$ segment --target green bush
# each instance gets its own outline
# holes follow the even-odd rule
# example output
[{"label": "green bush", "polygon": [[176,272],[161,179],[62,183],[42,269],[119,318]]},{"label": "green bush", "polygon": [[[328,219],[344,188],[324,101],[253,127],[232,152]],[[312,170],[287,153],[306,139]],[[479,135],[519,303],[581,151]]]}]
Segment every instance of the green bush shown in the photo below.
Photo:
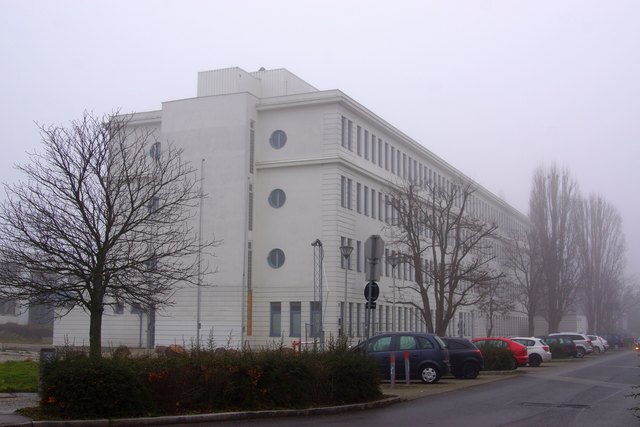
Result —
[{"label": "green bush", "polygon": [[146,414],[152,409],[152,403],[147,389],[131,366],[125,361],[114,359],[106,359],[94,360],[84,357],[76,357],[63,360],[54,360],[45,364],[42,371],[42,394],[41,405],[45,411],[68,418],[93,418],[135,416]]},{"label": "green bush", "polygon": [[517,368],[517,364],[511,351],[507,349],[489,348],[481,350],[484,360],[484,370],[493,371],[512,370]]},{"label": "green bush", "polygon": [[314,352],[297,355],[284,349],[255,352],[221,351],[198,351],[167,357],[116,358],[92,361],[84,357],[70,356],[47,363],[43,377],[44,391],[42,402],[44,408],[66,418],[122,417],[149,414],[165,415],[204,412],[295,408],[354,403],[371,400],[381,396],[378,386],[379,381],[376,364],[367,357],[340,349],[324,352]]}]

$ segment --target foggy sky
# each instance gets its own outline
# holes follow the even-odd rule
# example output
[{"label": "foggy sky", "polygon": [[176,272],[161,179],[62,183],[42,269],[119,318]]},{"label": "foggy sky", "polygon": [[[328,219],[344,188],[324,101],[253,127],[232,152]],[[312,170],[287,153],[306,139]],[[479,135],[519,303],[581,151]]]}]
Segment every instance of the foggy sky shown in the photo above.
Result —
[{"label": "foggy sky", "polygon": [[555,163],[569,168],[584,194],[600,193],[622,213],[628,249],[628,273],[640,277],[640,205],[637,199],[640,170],[635,166],[640,156],[640,1],[507,0],[501,1],[276,1],[14,1],[0,0],[0,57],[1,129],[0,182],[13,182],[19,177],[11,166],[27,160],[25,152],[36,150],[40,139],[34,122],[59,125],[80,117],[85,109],[100,114],[118,109],[128,112],[160,109],[161,102],[196,96],[197,71],[238,66],[247,71],[285,67],[320,90],[339,89],[526,214],[532,175],[537,165]]}]

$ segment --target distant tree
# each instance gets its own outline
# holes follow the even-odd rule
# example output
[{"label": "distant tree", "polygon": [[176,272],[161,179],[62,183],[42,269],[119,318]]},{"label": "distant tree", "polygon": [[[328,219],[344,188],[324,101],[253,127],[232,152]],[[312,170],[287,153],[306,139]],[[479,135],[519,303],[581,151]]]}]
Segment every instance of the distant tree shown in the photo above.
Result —
[{"label": "distant tree", "polygon": [[514,233],[508,238],[506,255],[505,268],[510,281],[515,285],[515,300],[519,303],[518,305],[527,316],[528,322],[528,336],[533,336],[535,332],[535,317],[539,311],[543,296],[542,270],[539,245],[530,229],[523,232]]},{"label": "distant tree", "polygon": [[625,265],[625,244],[622,229],[622,219],[617,209],[600,196],[591,195],[588,199],[582,199],[578,202],[576,212],[576,221],[578,256],[580,271],[579,290],[581,294],[588,325],[588,330],[592,333],[603,333],[611,330],[611,314],[619,313],[619,299],[623,286],[623,276]]},{"label": "distant tree", "polygon": [[493,336],[494,324],[495,315],[505,315],[515,309],[513,290],[513,284],[504,279],[506,277],[501,277],[479,288],[480,299],[477,305],[479,311],[487,317],[487,323],[486,336]]},{"label": "distant tree", "polygon": [[548,168],[540,167],[534,174],[530,200],[530,220],[533,237],[540,246],[540,261],[542,269],[542,280],[545,298],[542,302],[541,312],[548,322],[550,332],[557,332],[561,321],[570,306],[575,303],[574,298],[578,281],[577,256],[577,248],[575,240],[574,213],[578,194],[577,183],[571,178],[568,169],[560,171],[557,166],[553,165]]},{"label": "distant tree", "polygon": [[43,152],[31,154],[31,163],[17,166],[26,179],[14,185],[5,185],[7,197],[0,208],[0,259],[14,268],[0,269],[0,295],[36,304],[50,304],[62,314],[78,306],[89,314],[90,356],[96,358],[101,356],[102,317],[105,306],[126,302],[138,306],[154,309],[171,303],[171,297],[179,284],[197,283],[198,272],[196,266],[200,252],[213,246],[214,242],[199,242],[192,224],[200,196],[194,169],[181,159],[181,151],[169,143],[159,143],[153,131],[132,125],[131,116],[111,114],[100,117],[85,112],[82,119],[71,122],[69,126],[40,126]]},{"label": "distant tree", "polygon": [[406,254],[405,260],[413,267],[416,278],[400,287],[401,295],[418,294],[420,303],[414,303],[414,298],[407,298],[400,302],[415,307],[421,313],[429,331],[444,335],[457,310],[462,307],[476,305],[486,294],[480,290],[502,277],[502,273],[494,271],[491,267],[495,256],[491,246],[495,243],[497,225],[485,222],[471,210],[474,189],[470,182],[455,182],[448,185],[426,182],[419,185],[408,181],[391,189],[388,204],[391,209],[392,225],[389,230],[393,238],[392,245],[398,248],[399,252]]}]

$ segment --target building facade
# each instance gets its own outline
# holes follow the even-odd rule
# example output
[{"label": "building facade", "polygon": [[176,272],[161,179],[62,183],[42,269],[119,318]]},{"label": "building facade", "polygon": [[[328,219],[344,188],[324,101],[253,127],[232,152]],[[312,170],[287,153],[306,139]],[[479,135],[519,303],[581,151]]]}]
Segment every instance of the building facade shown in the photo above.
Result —
[{"label": "building facade", "polygon": [[[197,227],[205,239],[222,242],[204,262],[215,273],[204,276],[202,287],[177,287],[172,305],[155,309],[125,306],[105,310],[103,325],[103,346],[147,347],[172,344],[223,347],[291,345],[293,341],[307,343],[347,334],[357,341],[365,335],[365,243],[372,234],[385,238],[389,227],[388,188],[401,180],[437,180],[447,185],[464,174],[339,90],[321,91],[284,69],[249,72],[236,68],[199,72],[197,97],[164,102],[161,110],[135,114],[130,125],[154,130],[160,141],[171,141],[182,148],[185,158],[200,170],[204,194]],[[371,310],[371,333],[393,330],[425,330],[425,323],[416,309],[396,303],[394,285],[413,280],[414,272],[409,264],[390,265],[388,255],[395,249],[386,246],[381,266],[380,293],[375,310]],[[527,227],[526,217],[479,185],[475,194],[478,212],[507,231]],[[54,322],[54,344],[84,345],[88,343],[88,317],[79,309]],[[487,320],[476,310],[461,310],[450,326],[450,335],[483,336]],[[502,335],[526,333],[526,316],[514,313],[498,318],[493,333]],[[342,256],[340,246],[354,247],[348,258]]]}]

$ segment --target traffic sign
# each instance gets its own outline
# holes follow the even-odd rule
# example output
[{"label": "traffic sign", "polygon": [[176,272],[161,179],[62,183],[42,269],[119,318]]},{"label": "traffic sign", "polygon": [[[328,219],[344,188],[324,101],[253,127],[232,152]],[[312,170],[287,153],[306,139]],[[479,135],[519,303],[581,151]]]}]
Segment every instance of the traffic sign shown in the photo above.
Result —
[{"label": "traffic sign", "polygon": [[365,286],[364,293],[365,298],[368,302],[372,302],[376,301],[379,295],[379,286],[374,282],[370,282]]}]

